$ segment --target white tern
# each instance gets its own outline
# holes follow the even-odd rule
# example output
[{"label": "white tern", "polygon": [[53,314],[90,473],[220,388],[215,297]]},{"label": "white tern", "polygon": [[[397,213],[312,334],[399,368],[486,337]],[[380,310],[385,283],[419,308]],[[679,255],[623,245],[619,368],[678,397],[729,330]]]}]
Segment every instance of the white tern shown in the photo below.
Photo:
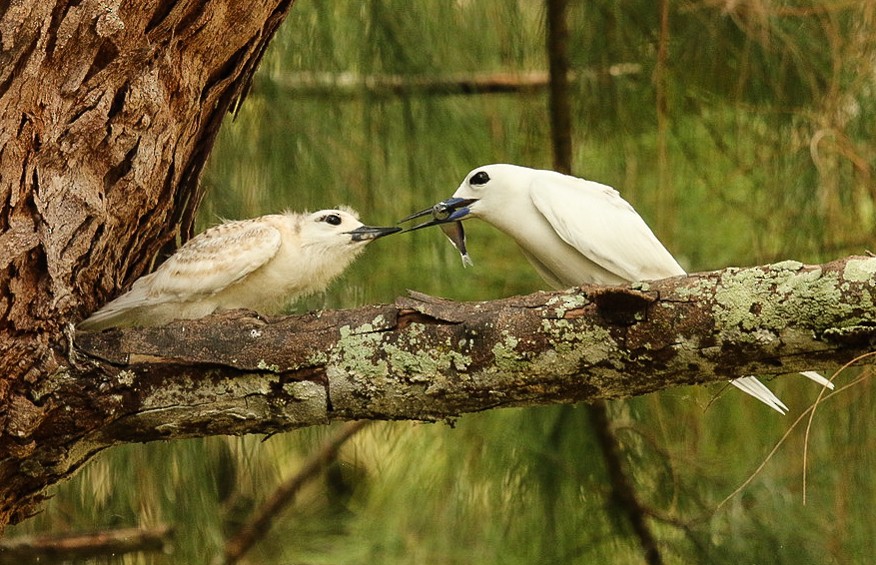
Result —
[{"label": "white tern", "polygon": [[[480,218],[513,238],[533,266],[552,288],[561,289],[585,283],[598,284],[616,284],[659,279],[687,274],[629,203],[613,187],[548,170],[539,170],[506,164],[480,166],[468,173],[452,197],[404,219],[406,221],[432,214],[432,219],[410,229],[440,225],[462,255],[464,264],[470,264],[461,220],[471,217]],[[735,386],[783,414],[789,409],[756,377],[748,376],[729,381]],[[815,371],[806,371],[803,375],[832,390],[833,384]]]},{"label": "white tern", "polygon": [[273,214],[245,220],[228,221],[208,229],[187,242],[153,272],[138,279],[129,291],[104,306],[78,325],[78,329],[93,330],[114,327],[162,325],[172,320],[201,318],[219,310],[246,308],[268,315],[278,313],[295,299],[323,290],[364,250],[366,244],[380,237],[401,231],[398,227],[373,227],[364,225],[353,210],[345,208],[306,213]]}]

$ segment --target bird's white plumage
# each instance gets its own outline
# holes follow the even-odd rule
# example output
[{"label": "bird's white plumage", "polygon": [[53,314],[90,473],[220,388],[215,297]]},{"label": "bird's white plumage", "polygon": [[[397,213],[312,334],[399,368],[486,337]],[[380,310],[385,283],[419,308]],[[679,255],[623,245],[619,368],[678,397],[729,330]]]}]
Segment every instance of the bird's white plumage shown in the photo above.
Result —
[{"label": "bird's white plumage", "polygon": [[[468,175],[454,194],[458,198],[477,198],[470,206],[470,214],[483,219],[513,237],[540,274],[555,288],[565,288],[582,283],[615,284],[637,280],[649,280],[684,274],[684,271],[631,206],[612,187],[551,171],[537,170],[512,165],[498,164],[477,168]],[[477,172],[485,172],[490,180],[484,185],[472,184],[471,177]]]},{"label": "bird's white plumage", "polygon": [[[686,274],[684,270],[657,238],[636,211],[612,187],[559,173],[505,164],[494,164],[476,168],[469,172],[454,194],[454,198],[467,201],[468,215],[481,218],[514,238],[527,258],[546,281],[555,288],[566,288],[584,283],[610,284],[659,279]],[[788,408],[755,377],[743,377],[729,382],[783,414]],[[815,372],[804,372],[804,376],[830,388],[834,385]]]},{"label": "bird's white plumage", "polygon": [[187,299],[216,294],[262,266],[276,255],[282,243],[281,228],[275,224],[282,223],[282,216],[275,218],[262,218],[224,223],[211,228],[182,247],[160,268],[154,273],[138,280],[134,286],[148,284],[150,297],[167,297],[176,296]]},{"label": "bird's white plumage", "polygon": [[351,209],[321,210],[311,214],[288,213],[268,215],[247,220],[230,221],[210,228],[185,244],[154,272],[138,279],[129,291],[106,305],[79,325],[80,329],[100,329],[113,326],[146,326],[163,324],[175,319],[194,319],[223,309],[246,308],[265,314],[278,313],[285,305],[297,298],[323,289],[349,265],[375,235],[358,238],[351,235],[354,230],[366,228]]},{"label": "bird's white plumage", "polygon": [[544,216],[558,236],[567,244],[573,247],[599,266],[626,281],[653,280],[686,273],[657,239],[641,217],[635,211],[612,187],[557,173],[557,177],[546,183],[540,180],[537,186],[530,186],[530,197],[537,210]]}]

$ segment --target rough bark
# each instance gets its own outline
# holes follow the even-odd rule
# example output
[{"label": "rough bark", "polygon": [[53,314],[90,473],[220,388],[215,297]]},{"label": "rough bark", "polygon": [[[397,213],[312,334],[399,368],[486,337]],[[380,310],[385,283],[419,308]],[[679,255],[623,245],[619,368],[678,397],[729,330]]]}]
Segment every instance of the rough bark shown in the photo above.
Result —
[{"label": "rough bark", "polygon": [[32,440],[34,432],[45,425],[45,406],[35,402],[33,391],[41,389],[47,376],[63,369],[64,361],[59,356],[66,321],[77,320],[143,273],[162,248],[190,235],[196,206],[201,197],[197,181],[224,115],[240,102],[269,39],[290,8],[291,0],[144,2],[122,4],[119,0],[12,1],[0,3],[0,380],[0,527],[30,511],[27,497],[49,484],[38,461],[47,453],[61,448],[51,437],[43,436],[44,446]]}]

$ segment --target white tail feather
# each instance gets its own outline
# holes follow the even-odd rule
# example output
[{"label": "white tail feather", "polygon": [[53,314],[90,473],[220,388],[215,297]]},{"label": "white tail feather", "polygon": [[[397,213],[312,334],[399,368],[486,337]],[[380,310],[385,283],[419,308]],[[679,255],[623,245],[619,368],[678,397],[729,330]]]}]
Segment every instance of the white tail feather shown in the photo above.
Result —
[{"label": "white tail feather", "polygon": [[731,384],[762,402],[768,406],[774,409],[783,415],[787,413],[789,408],[762,383],[756,377],[750,376],[748,377],[743,377],[730,381]]},{"label": "white tail feather", "polygon": [[833,391],[835,387],[833,383],[819,373],[815,371],[804,371],[799,373],[800,374],[817,383]]}]

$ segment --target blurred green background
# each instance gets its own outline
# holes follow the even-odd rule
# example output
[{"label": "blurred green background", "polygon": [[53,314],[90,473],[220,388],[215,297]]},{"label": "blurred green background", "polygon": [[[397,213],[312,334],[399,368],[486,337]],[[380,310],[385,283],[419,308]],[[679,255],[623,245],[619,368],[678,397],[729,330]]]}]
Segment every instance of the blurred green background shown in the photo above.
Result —
[{"label": "blurred green background", "polygon": [[[674,2],[668,5],[668,27],[661,28],[661,2],[597,0],[572,4],[568,11],[574,174],[614,186],[633,204],[685,267],[694,271],[791,259],[814,263],[865,251],[874,242],[876,127],[876,5],[872,2],[747,0]],[[348,203],[368,223],[386,225],[450,195],[469,169],[499,161],[551,168],[547,90],[500,94],[452,95],[368,88],[362,78],[391,75],[420,81],[546,70],[544,6],[539,2],[365,0],[358,2],[299,0],[276,38],[237,120],[226,122],[204,178],[208,196],[201,210],[200,226],[287,209],[314,210]],[[605,471],[584,407],[493,410],[446,424],[376,423],[344,446],[338,463],[304,490],[243,561],[296,564],[643,563],[645,558],[629,526],[610,501]],[[866,379],[818,407],[804,460],[805,425],[794,421],[818,396],[818,386],[790,374],[768,384],[792,409],[784,418],[749,397],[721,386],[679,388],[608,405],[623,461],[666,563],[862,563],[876,555],[876,438],[872,380]],[[43,512],[6,535],[171,524],[176,532],[173,553],[114,557],[118,563],[208,563],[240,523],[333,432],[327,427],[269,437],[216,438],[118,447],[103,453],[57,490]],[[297,304],[296,311],[391,301],[410,289],[460,300],[490,299],[547,288],[507,237],[474,220],[466,225],[474,268],[463,269],[458,255],[437,229],[381,239],[327,292]],[[724,505],[718,505],[751,475],[787,431],[787,439],[752,482]],[[353,82],[313,91],[314,75]],[[842,386],[860,374],[849,370],[836,379]],[[803,502],[803,470],[808,470],[807,499]]]}]

